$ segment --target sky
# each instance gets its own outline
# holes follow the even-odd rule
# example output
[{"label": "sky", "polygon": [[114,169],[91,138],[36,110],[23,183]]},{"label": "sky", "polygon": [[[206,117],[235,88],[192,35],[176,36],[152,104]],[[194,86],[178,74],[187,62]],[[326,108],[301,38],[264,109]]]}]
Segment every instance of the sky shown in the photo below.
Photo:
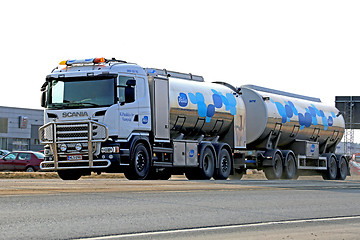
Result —
[{"label": "sky", "polygon": [[1,89],[0,106],[20,107],[40,109],[40,88],[46,77],[62,60],[91,58],[96,57],[115,58],[138,64],[143,67],[165,68],[169,70],[190,73],[203,76],[207,82],[224,81],[236,86],[251,84],[319,98],[327,104],[334,105],[335,96],[359,96],[360,64],[360,1],[306,0],[301,1],[283,0],[253,0],[241,1],[217,0],[147,1],[135,0],[123,1],[119,0],[95,1],[91,0],[33,1],[18,0],[20,1],[2,1],[0,5],[1,38],[0,51]]}]

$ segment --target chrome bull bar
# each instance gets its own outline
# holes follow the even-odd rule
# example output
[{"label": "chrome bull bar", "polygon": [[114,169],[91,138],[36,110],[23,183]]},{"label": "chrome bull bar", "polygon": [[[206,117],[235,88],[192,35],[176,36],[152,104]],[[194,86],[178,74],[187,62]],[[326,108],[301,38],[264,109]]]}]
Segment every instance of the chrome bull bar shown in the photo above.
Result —
[{"label": "chrome bull bar", "polygon": [[[95,149],[100,147],[100,143],[107,141],[109,136],[107,125],[90,120],[86,121],[62,122],[50,122],[39,128],[39,139],[41,144],[48,144],[53,154],[53,161],[45,161],[40,164],[40,168],[44,170],[72,169],[77,168],[105,168],[110,165],[110,161],[105,159],[101,159],[94,160]],[[59,149],[59,145],[64,144],[75,144],[78,143],[88,147],[79,151],[63,152]],[[60,159],[62,156],[73,155],[75,154],[83,156],[81,158],[88,155],[88,160],[68,160]],[[89,164],[83,164],[87,162]]]}]

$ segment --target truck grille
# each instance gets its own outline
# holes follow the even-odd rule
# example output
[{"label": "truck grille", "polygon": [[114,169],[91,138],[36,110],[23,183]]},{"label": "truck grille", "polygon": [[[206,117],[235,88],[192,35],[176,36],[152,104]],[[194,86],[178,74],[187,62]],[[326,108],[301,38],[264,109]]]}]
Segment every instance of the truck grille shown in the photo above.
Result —
[{"label": "truck grille", "polygon": [[61,123],[50,123],[41,127],[39,130],[39,136],[41,143],[46,144],[51,143],[74,142],[89,142],[87,141],[96,142],[101,142],[106,141],[107,137],[107,128],[105,125],[92,121],[85,122],[81,122]]}]

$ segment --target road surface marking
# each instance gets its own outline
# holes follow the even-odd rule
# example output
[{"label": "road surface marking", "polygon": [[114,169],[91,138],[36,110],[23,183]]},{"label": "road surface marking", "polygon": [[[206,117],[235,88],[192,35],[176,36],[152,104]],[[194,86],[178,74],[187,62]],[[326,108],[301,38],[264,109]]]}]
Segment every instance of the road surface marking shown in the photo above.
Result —
[{"label": "road surface marking", "polygon": [[343,220],[347,220],[360,219],[360,216],[345,216],[343,217],[334,217],[324,218],[308,219],[290,220],[278,221],[259,223],[254,223],[235,225],[224,226],[206,227],[192,228],[186,229],[172,230],[168,230],[151,232],[137,233],[127,234],[123,234],[108,236],[99,237],[85,238],[81,238],[77,240],[107,240],[124,238],[137,237],[149,236],[167,234],[183,233],[196,232],[204,231],[219,230],[234,229],[239,228],[254,227],[274,225],[281,224],[291,224],[302,223],[321,222],[338,221]]}]

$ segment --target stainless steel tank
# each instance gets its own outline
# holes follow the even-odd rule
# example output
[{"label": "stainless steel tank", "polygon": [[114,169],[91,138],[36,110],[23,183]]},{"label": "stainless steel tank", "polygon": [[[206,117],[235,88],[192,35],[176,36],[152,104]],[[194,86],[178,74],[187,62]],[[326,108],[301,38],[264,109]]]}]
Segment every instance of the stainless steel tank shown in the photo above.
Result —
[{"label": "stainless steel tank", "polygon": [[234,143],[235,147],[245,147],[245,107],[241,97],[228,87],[219,84],[193,81],[169,78],[170,100],[170,121],[171,137],[175,138],[184,133],[184,137],[190,139],[196,139],[203,135],[210,138],[219,136],[222,139],[226,138],[229,133],[235,138]]},{"label": "stainless steel tank", "polygon": [[277,134],[281,132],[280,138],[278,143],[278,147],[286,146],[294,141],[295,139],[300,140],[316,141],[323,145],[327,140],[329,144],[337,144],[343,136],[345,123],[343,117],[339,114],[339,110],[332,106],[323,104],[320,99],[303,96],[280,91],[249,85],[241,86],[242,95],[246,108],[246,114],[247,144],[253,148],[266,148],[266,141],[271,133]]}]

